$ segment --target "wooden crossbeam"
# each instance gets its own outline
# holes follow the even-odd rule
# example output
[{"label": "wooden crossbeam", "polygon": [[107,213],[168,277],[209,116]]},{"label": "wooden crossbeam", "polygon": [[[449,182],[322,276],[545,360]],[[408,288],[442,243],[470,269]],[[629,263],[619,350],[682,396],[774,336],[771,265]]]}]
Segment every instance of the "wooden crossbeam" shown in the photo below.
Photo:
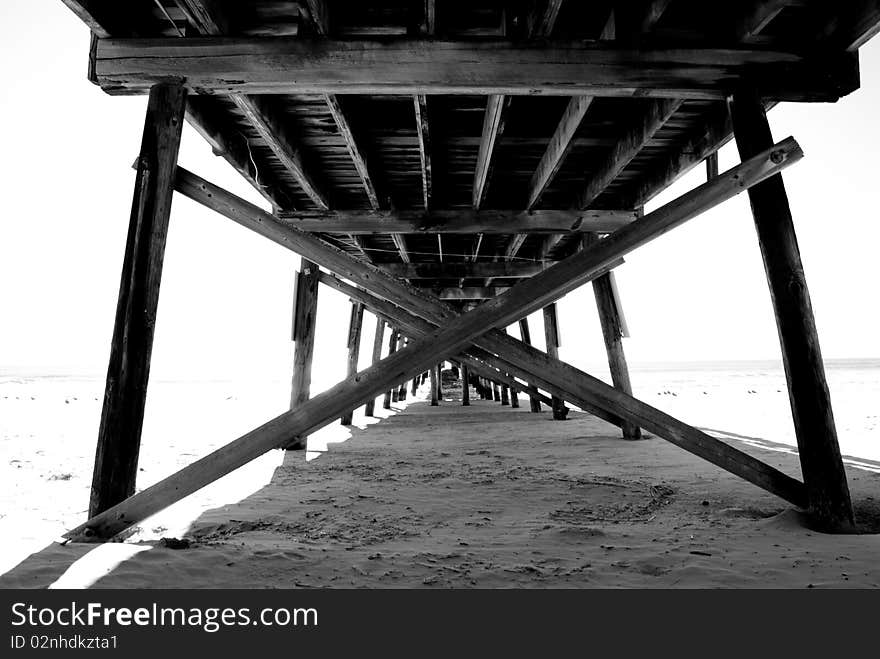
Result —
[{"label": "wooden crossbeam", "polygon": [[631,97],[635,95],[681,99],[724,99],[746,76],[768,100],[833,101],[858,88],[858,65],[855,53],[811,55],[778,50],[738,48],[623,49],[607,43],[553,42],[551,46],[538,43],[428,41],[306,40],[295,38],[225,38],[95,39],[93,56],[95,79],[110,94],[144,93],[157,81],[181,78],[191,89],[204,93],[287,94],[408,94],[423,97],[427,94],[539,94]]},{"label": "wooden crossbeam", "polygon": [[543,263],[529,262],[498,262],[463,263],[459,262],[435,263],[386,264],[378,264],[381,268],[393,276],[405,279],[457,279],[480,278],[522,278],[534,275],[542,271],[546,267]]},{"label": "wooden crossbeam", "polygon": [[530,37],[539,38],[545,38],[550,36],[555,26],[558,15],[564,0],[546,0],[542,8],[538,2],[530,14],[528,21],[528,29]]},{"label": "wooden crossbeam", "polygon": [[[301,406],[282,415],[77,527],[65,536],[71,539],[91,539],[111,537],[295,436],[317,430],[353,406],[407,378],[426,370],[445,356],[458,354],[476,339],[487,334],[486,349],[507,353],[504,343],[515,348],[518,342],[505,334],[487,328],[505,326],[565,294],[617,258],[775,174],[802,157],[799,147],[791,138],[767,150],[585,250],[575,254],[538,275],[517,285],[508,293],[461,316],[446,318],[442,327],[349,380],[340,383]],[[803,507],[806,497],[803,484],[773,468],[597,380],[578,376],[569,386],[582,388],[605,408],[798,505]],[[234,220],[248,226],[254,218],[245,217],[243,200],[238,200],[236,213],[232,208],[234,196],[225,191],[205,192],[210,184],[198,183],[191,189],[192,176],[178,170],[177,188],[213,208],[226,210]],[[381,281],[382,272],[324,245],[327,261],[349,261],[343,269],[372,268],[374,276],[361,283],[374,293],[394,289],[396,302],[425,300],[396,280]],[[308,235],[282,237],[284,229],[257,221],[257,230],[288,246],[298,243],[306,247],[312,242]],[[545,360],[547,371],[564,370],[567,365]],[[269,215],[252,207],[250,215]]]},{"label": "wooden crossbeam", "polygon": [[510,287],[497,286],[477,287],[468,287],[461,286],[457,287],[450,287],[438,289],[431,289],[440,300],[483,300],[492,299],[503,293],[507,292]]},{"label": "wooden crossbeam", "polygon": [[516,231],[533,233],[580,232],[611,232],[635,220],[637,215],[632,211],[602,210],[540,210],[536,211],[500,210],[486,210],[477,212],[470,210],[392,211],[369,211],[347,210],[343,211],[283,211],[278,214],[283,220],[301,231],[358,235],[373,235],[395,233],[507,234]]}]

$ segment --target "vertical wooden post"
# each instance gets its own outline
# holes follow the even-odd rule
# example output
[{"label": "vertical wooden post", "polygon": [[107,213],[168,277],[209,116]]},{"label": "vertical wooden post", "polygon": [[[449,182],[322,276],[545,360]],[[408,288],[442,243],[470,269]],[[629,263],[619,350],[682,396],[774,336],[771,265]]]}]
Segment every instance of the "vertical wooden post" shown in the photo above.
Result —
[{"label": "vertical wooden post", "polygon": [[500,398],[502,406],[510,406],[509,390],[507,385],[501,383],[500,388]]},{"label": "vertical wooden post", "polygon": [[462,406],[470,406],[470,380],[469,382],[470,377],[468,367],[462,363],[461,370],[462,394]]},{"label": "vertical wooden post", "polygon": [[414,377],[411,382],[411,390],[410,392],[412,396],[415,396],[417,392],[418,384],[418,377]]},{"label": "vertical wooden post", "polygon": [[[397,349],[397,345],[399,337],[399,332],[393,328],[392,329],[389,341],[389,349],[388,351],[389,355],[394,354]],[[396,396],[396,388],[385,393],[383,404],[383,409],[391,409],[391,403],[393,399],[396,402],[395,394]]]},{"label": "vertical wooden post", "polygon": [[160,283],[187,92],[180,84],[159,84],[151,89],[146,114],[125,251],[97,445],[88,516],[93,517],[134,494]]},{"label": "vertical wooden post", "polygon": [[[519,321],[521,340],[528,345],[531,345],[530,329],[529,326],[528,318],[524,318]],[[537,413],[541,412],[541,401],[534,396],[530,398],[530,412]],[[529,385],[526,390],[536,392],[537,388],[533,385]]]},{"label": "vertical wooden post", "polygon": [[[748,191],[775,314],[804,481],[808,491],[809,511],[820,525],[830,530],[848,530],[855,525],[849,490],[838,442],[815,322],[785,187],[781,175],[775,175]],[[762,101],[749,90],[734,95],[731,110],[735,138],[741,159],[746,159],[774,144]]]},{"label": "vertical wooden post", "polygon": [[492,397],[493,402],[500,402],[501,400],[500,388],[497,382],[491,381]]},{"label": "vertical wooden post", "polygon": [[[351,379],[358,373],[358,362],[364,307],[361,303],[352,301],[351,313],[347,345],[348,349],[347,377]],[[353,409],[344,415],[341,419],[341,425],[351,425],[353,418]]]},{"label": "vertical wooden post", "polygon": [[[623,332],[620,314],[615,296],[611,272],[593,280],[592,284],[605,345],[611,378],[614,386],[628,395],[632,395],[632,388],[623,346]],[[637,440],[641,438],[640,428],[624,420],[621,427],[624,439]],[[599,239],[593,235],[587,233],[582,240],[585,248]]]},{"label": "vertical wooden post", "polygon": [[[293,409],[310,399],[310,388],[316,326],[319,283],[319,266],[303,257],[297,281],[294,315],[294,327],[293,338],[295,345],[290,407]],[[307,437],[298,437],[285,447],[286,450],[305,450],[307,445]]]},{"label": "vertical wooden post", "polygon": [[438,367],[433,367],[429,370],[431,394],[431,406],[438,406],[439,404],[438,398],[439,382]]},{"label": "vertical wooden post", "polygon": [[[543,308],[543,315],[546,345],[546,351],[553,358],[558,359],[559,338],[557,312],[555,302]],[[556,396],[552,396],[552,411],[554,420],[565,420],[567,417],[568,409],[565,405],[564,401]]]},{"label": "vertical wooden post", "polygon": [[436,384],[438,401],[442,402],[443,398],[442,387],[442,363],[436,365]]},{"label": "vertical wooden post", "polygon": [[[377,317],[372,354],[372,365],[381,360],[382,345],[384,337],[385,322],[381,318]],[[375,398],[371,398],[365,405],[365,416],[375,416]]]},{"label": "vertical wooden post", "polygon": [[[405,380],[399,384],[397,395],[397,401],[405,401],[407,397],[407,384]],[[405,337],[401,337],[400,344],[401,349],[405,348],[409,344],[409,339]]]},{"label": "vertical wooden post", "polygon": [[510,387],[510,400],[512,408],[519,408],[518,391],[514,388]]}]

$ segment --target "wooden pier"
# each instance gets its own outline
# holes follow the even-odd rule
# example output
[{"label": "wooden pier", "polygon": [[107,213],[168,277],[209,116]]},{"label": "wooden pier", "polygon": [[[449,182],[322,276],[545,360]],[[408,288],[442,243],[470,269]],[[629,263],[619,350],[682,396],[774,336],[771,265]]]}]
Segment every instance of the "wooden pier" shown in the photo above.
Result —
[{"label": "wooden pier", "polygon": [[[431,405],[442,408],[440,363],[448,361],[474,382],[476,398],[495,396],[512,415],[523,393],[534,416],[547,404],[555,421],[565,420],[572,405],[616,427],[620,439],[636,440],[645,430],[797,506],[825,530],[852,531],[855,519],[836,434],[818,338],[782,173],[804,155],[794,138],[773,138],[765,113],[779,102],[834,102],[859,87],[858,48],[880,30],[880,3],[864,0],[849,2],[644,0],[585,3],[560,0],[454,3],[432,0],[347,3],[328,1],[237,3],[220,0],[63,0],[92,30],[88,77],[110,95],[149,94],[108,374],[88,520],[67,535],[71,540],[106,540],[273,448],[304,449],[310,433],[337,419],[350,424],[353,408],[388,406],[429,379]],[[613,282],[613,271],[635,249],[743,192],[749,196],[779,331],[803,476],[796,478],[634,398],[625,356],[620,293]],[[300,255],[291,335],[296,344],[289,411],[136,495],[135,480],[166,233],[175,191]],[[558,359],[561,340],[578,341],[577,326],[561,332],[554,306],[567,292],[592,281],[613,387]],[[346,379],[317,396],[309,390],[321,284],[352,298]],[[249,203],[176,164],[183,117],[265,198],[267,210]],[[643,206],[688,171],[706,161],[707,182],[648,214]],[[378,324],[371,365],[358,364],[362,323]],[[533,348],[526,317],[543,309],[546,352]],[[743,162],[719,173],[717,150],[734,138]],[[481,400],[466,401],[474,414],[484,407]]]}]

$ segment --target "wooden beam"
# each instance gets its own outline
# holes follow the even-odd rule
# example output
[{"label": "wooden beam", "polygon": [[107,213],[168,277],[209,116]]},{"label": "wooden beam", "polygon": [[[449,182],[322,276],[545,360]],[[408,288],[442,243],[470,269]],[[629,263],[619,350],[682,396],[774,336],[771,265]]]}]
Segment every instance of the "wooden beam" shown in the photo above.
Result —
[{"label": "wooden beam", "polygon": [[221,114],[215,106],[216,101],[208,96],[188,98],[186,118],[188,122],[210,145],[214,154],[223,158],[260,194],[276,209],[290,208],[292,204],[287,192],[274,180],[269,165],[262,171],[256,166],[248,139],[240,133],[234,133],[226,126]]},{"label": "wooden beam", "polygon": [[718,175],[719,171],[719,166],[718,155],[717,151],[708,156],[705,160],[707,180],[710,180]]},{"label": "wooden beam", "polygon": [[[354,378],[358,371],[358,361],[360,349],[360,342],[363,319],[364,307],[360,302],[352,302],[350,322],[347,343],[348,354],[347,369],[347,376],[349,379]],[[341,426],[351,425],[353,417],[353,409],[343,415],[341,419]]]},{"label": "wooden beam", "polygon": [[200,38],[97,39],[94,70],[98,83],[110,94],[145,93],[155,82],[185,78],[187,86],[202,93],[285,94],[406,94],[418,96],[417,106],[422,108],[426,94],[538,94],[691,99],[724,99],[746,76],[767,100],[834,101],[858,87],[858,62],[855,53],[805,54],[776,50],[740,48],[623,49],[607,43],[554,42],[552,47],[537,43],[420,40],[372,41],[305,40],[298,38]]},{"label": "wooden beam", "polygon": [[[519,320],[519,325],[521,340],[526,346],[531,346],[531,338],[528,318],[523,318]],[[530,408],[532,413],[541,413],[541,402],[535,394],[537,393],[537,389],[534,385],[530,384],[527,390],[530,396]]]},{"label": "wooden beam", "polygon": [[435,0],[423,0],[423,4],[424,10],[423,14],[424,18],[422,26],[422,31],[428,35],[434,35],[436,31],[436,11]]},{"label": "wooden beam", "polygon": [[378,264],[381,268],[393,276],[405,279],[445,279],[494,278],[522,278],[534,275],[542,271],[545,267],[543,263],[520,262],[500,262],[468,262],[426,263],[394,264]]},{"label": "wooden beam", "polygon": [[[375,330],[371,364],[374,365],[380,361],[384,336],[385,321],[381,317],[377,316],[376,321],[376,326]],[[367,401],[365,409],[365,415],[370,417],[374,416],[375,408],[375,396]]]},{"label": "wooden beam", "polygon": [[392,233],[391,236],[400,257],[404,264],[410,264],[410,259],[408,249],[406,243],[405,236],[399,233]]},{"label": "wooden beam", "polygon": [[[457,318],[451,310],[442,320],[444,327],[415,341],[407,348],[360,373],[357,382],[344,381],[292,411],[286,413],[88,521],[65,535],[69,539],[85,540],[111,537],[273,448],[285,444],[292,437],[319,429],[353,405],[434,364],[443,355],[456,355],[477,337],[489,349],[507,354],[526,348],[505,334],[487,328],[505,326],[566,293],[595,270],[725,200],[781,171],[803,155],[793,140],[786,140],[657,210],[584,251],[578,253],[519,285],[507,294]],[[542,366],[556,381],[564,381],[567,388],[587,394],[601,408],[618,412],[620,416],[799,506],[807,504],[804,485],[769,466],[565,364],[538,354],[531,358],[531,367]],[[380,296],[382,290],[395,289],[395,302],[419,304],[420,297],[395,280],[382,281],[381,271],[374,269],[374,277],[358,282]],[[217,190],[200,201],[214,208],[230,208],[230,194]],[[329,248],[325,252],[328,261],[348,259],[347,271],[373,267]],[[178,187],[199,196],[186,185],[188,177],[178,169]],[[229,216],[245,224],[243,208]],[[563,374],[569,369],[575,372],[570,380]],[[289,235],[287,245],[299,242]],[[301,246],[311,242],[303,235]]]},{"label": "wooden beam", "polygon": [[631,0],[626,3],[619,3],[613,7],[613,35],[607,35],[620,43],[635,46],[640,44],[643,36],[651,32],[668,7],[670,0]]},{"label": "wooden beam", "polygon": [[[559,359],[558,349],[559,345],[558,319],[555,303],[552,303],[543,308],[543,316],[544,324],[546,353],[555,360]],[[566,420],[569,411],[561,397],[556,396],[552,396],[552,416],[554,420]]]},{"label": "wooden beam", "polygon": [[162,270],[187,93],[181,85],[163,84],[155,87],[150,93],[146,114],[125,251],[100,424],[89,507],[90,516],[97,515],[127,498],[134,492]]},{"label": "wooden beam", "polygon": [[230,98],[244,115],[246,119],[256,130],[278,160],[293,177],[306,195],[320,209],[327,210],[330,206],[328,199],[318,188],[304,166],[301,155],[293,140],[284,126],[284,122],[277,111],[265,99],[233,93]]},{"label": "wooden beam", "polygon": [[430,127],[427,106],[427,97],[423,94],[416,94],[413,98],[420,156],[423,188],[423,203],[426,211],[431,208],[432,188],[432,164]]},{"label": "wooden beam", "polygon": [[279,217],[300,231],[357,235],[383,235],[393,233],[509,234],[513,231],[525,233],[594,232],[609,233],[635,220],[636,212],[619,210],[540,210],[530,211],[508,210],[485,210],[477,212],[470,210],[395,211],[371,211],[346,210],[342,211],[281,211]]},{"label": "wooden beam", "polygon": [[349,152],[370,204],[374,210],[379,210],[381,206],[374,182],[374,177],[371,175],[366,156],[356,140],[352,129],[337,97],[331,94],[325,94],[324,98]]},{"label": "wooden beam", "polygon": [[578,197],[576,207],[582,209],[588,208],[617,177],[623,170],[641,151],[654,135],[676,111],[681,106],[682,100],[660,100],[651,102],[638,124],[632,127],[615,145],[611,152],[590,174],[585,188]]},{"label": "wooden beam", "polygon": [[[823,527],[839,530],[853,529],[854,520],[848,485],[839,447],[816,326],[786,191],[781,174],[749,189],[749,196],[776,318],[803,475],[808,493],[810,512]],[[756,96],[747,92],[738,92],[731,105],[736,141],[742,159],[751,158],[772,143],[771,132],[762,103]]]},{"label": "wooden beam", "polygon": [[[617,389],[631,396],[633,393],[623,345],[623,331],[621,323],[620,311],[614,294],[613,273],[609,273],[593,280],[592,285],[603,336],[612,382]],[[641,431],[637,426],[625,421],[621,428],[624,439],[633,440],[641,439]],[[593,236],[584,236],[584,248],[588,248],[597,238]]]},{"label": "wooden beam", "polygon": [[329,35],[330,31],[330,26],[329,9],[325,0],[304,0],[309,12],[310,24],[318,35],[325,36]]},{"label": "wooden beam", "polygon": [[184,14],[191,26],[201,33],[211,35],[221,35],[229,32],[229,21],[225,11],[217,0],[174,0],[176,4]]},{"label": "wooden beam", "polygon": [[709,156],[717,151],[732,138],[732,127],[729,110],[726,103],[721,102],[708,114],[706,119],[691,131],[684,143],[668,157],[664,159],[639,180],[634,188],[621,203],[625,204],[627,208],[640,208]]},{"label": "wooden beam", "polygon": [[493,154],[498,140],[503,131],[503,116],[507,102],[506,98],[502,95],[489,95],[487,101],[483,124],[482,133],[475,171],[472,198],[472,205],[475,210],[480,210],[487,192]]},{"label": "wooden beam", "polygon": [[791,4],[791,0],[753,0],[743,8],[742,13],[737,20],[734,29],[734,39],[738,42],[748,42],[754,40],[762,31],[787,5]]},{"label": "wooden beam", "polygon": [[540,38],[547,38],[551,35],[556,23],[557,17],[564,0],[542,0],[543,4],[543,9],[538,2],[530,14],[528,23],[529,33],[531,37]]},{"label": "wooden beam", "polygon": [[571,99],[529,184],[528,201],[526,206],[527,210],[531,210],[536,206],[544,192],[557,173],[564,159],[571,147],[572,141],[587,111],[592,103],[593,97],[577,96]]},{"label": "wooden beam", "polygon": [[510,287],[450,287],[437,290],[431,289],[437,295],[438,299],[445,300],[482,300],[493,299],[499,295],[508,291]]}]

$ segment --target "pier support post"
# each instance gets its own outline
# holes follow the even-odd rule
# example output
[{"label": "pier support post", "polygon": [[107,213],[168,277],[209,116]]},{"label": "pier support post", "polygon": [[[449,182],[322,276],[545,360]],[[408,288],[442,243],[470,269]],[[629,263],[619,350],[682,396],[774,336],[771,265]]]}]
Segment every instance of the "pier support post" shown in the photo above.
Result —
[{"label": "pier support post", "polygon": [[[347,377],[350,379],[356,375],[358,370],[358,360],[360,349],[360,342],[364,308],[363,304],[352,301],[351,313],[347,345],[348,350]],[[341,417],[341,424],[346,426],[351,425],[353,418],[353,409]]]},{"label": "pier support post", "polygon": [[[397,395],[397,401],[405,401],[407,398],[407,383],[404,379],[400,384],[398,388]],[[401,337],[399,345],[401,349],[405,348],[409,343],[409,338]]]},{"label": "pier support post", "polygon": [[[546,344],[546,353],[555,359],[558,359],[559,338],[557,312],[555,302],[543,308],[543,314]],[[565,420],[569,411],[562,399],[554,395],[552,398],[552,414],[554,420]]]},{"label": "pier support post", "polygon": [[470,406],[470,389],[469,391],[470,383],[469,381],[470,377],[468,367],[462,363],[461,370],[462,394],[462,406]]},{"label": "pier support post", "polygon": [[506,384],[500,384],[500,397],[502,406],[510,406],[509,390]]},{"label": "pier support post", "polygon": [[501,396],[498,383],[492,380],[491,384],[492,396],[492,400],[495,402],[501,402]]},{"label": "pier support post", "polygon": [[[381,360],[382,345],[384,338],[385,321],[381,318],[377,317],[372,354],[372,364],[375,364]],[[375,397],[366,402],[365,411],[366,416],[375,416]]]},{"label": "pier support post", "polygon": [[[389,348],[388,352],[389,356],[393,354],[397,351],[397,346],[399,337],[399,333],[397,329],[392,328],[392,329],[389,341]],[[396,401],[396,387],[386,392],[384,396],[383,405],[383,409],[391,409],[391,403]]]},{"label": "pier support post", "polygon": [[[519,326],[521,339],[526,345],[531,345],[530,327],[529,326],[528,318],[519,319]],[[530,412],[537,413],[541,412],[541,401],[535,396],[530,396]],[[537,388],[533,385],[530,384],[527,389],[527,392],[537,393]]]},{"label": "pier support post", "polygon": [[434,366],[430,370],[429,374],[430,378],[431,398],[431,406],[439,406],[438,396],[439,380],[438,367]]},{"label": "pier support post", "polygon": [[187,92],[180,84],[159,84],[151,89],[146,114],[121,277],[94,468],[89,510],[90,518],[119,503],[134,493],[161,277]]},{"label": "pier support post", "polygon": [[[840,452],[816,326],[787,196],[782,176],[777,174],[750,188],[748,192],[776,319],[803,476],[808,495],[809,512],[820,525],[831,530],[847,530],[854,526],[854,518],[846,475]],[[732,98],[731,109],[735,138],[742,161],[772,146],[772,137],[762,101],[752,91],[741,91]]]},{"label": "pier support post", "polygon": [[[295,409],[310,399],[310,390],[312,366],[316,328],[318,296],[320,273],[319,266],[303,257],[300,271],[297,276],[297,283],[294,316],[293,338],[295,345],[290,408]],[[286,450],[305,450],[307,445],[307,437],[298,437],[285,447]]]},{"label": "pier support post", "polygon": [[[605,345],[610,372],[613,384],[616,388],[628,395],[632,395],[632,388],[623,346],[623,331],[620,312],[614,293],[613,274],[607,273],[593,280],[592,284]],[[621,428],[624,439],[637,440],[641,438],[641,429],[628,422],[623,421]],[[583,239],[584,249],[599,239],[591,234],[586,234]]]}]

